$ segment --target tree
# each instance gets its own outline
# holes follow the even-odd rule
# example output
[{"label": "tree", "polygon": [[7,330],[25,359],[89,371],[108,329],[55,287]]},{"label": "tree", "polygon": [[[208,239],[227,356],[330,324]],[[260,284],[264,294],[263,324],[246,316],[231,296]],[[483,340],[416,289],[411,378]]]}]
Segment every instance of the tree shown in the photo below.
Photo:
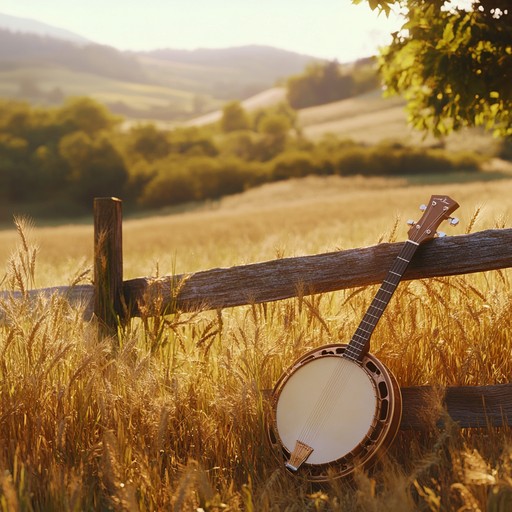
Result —
[{"label": "tree", "polygon": [[288,125],[288,128],[294,130],[298,136],[300,133],[300,126],[298,122],[298,116],[296,110],[293,109],[288,102],[280,102],[278,103],[255,111],[252,116],[252,121],[253,129],[258,132],[264,131],[262,128],[262,124],[267,117],[277,115],[285,118]]},{"label": "tree", "polygon": [[186,154],[192,156],[215,156],[219,153],[211,132],[208,127],[200,127],[192,126],[190,127],[175,127],[169,135],[172,153]]},{"label": "tree", "polygon": [[285,150],[288,138],[288,133],[291,127],[289,119],[283,115],[275,113],[271,113],[262,119],[259,125],[259,129],[263,137],[262,138],[257,146],[257,152],[260,159],[264,161],[268,160]]},{"label": "tree", "polygon": [[0,133],[0,178],[1,198],[16,201],[25,200],[30,194],[31,189],[30,187],[33,176],[33,174],[25,156],[28,145],[25,139],[18,137],[14,137],[7,134]]},{"label": "tree", "polygon": [[223,107],[221,122],[220,120],[221,130],[225,133],[240,130],[245,130],[249,128],[249,118],[239,101],[230,101]]},{"label": "tree", "polygon": [[165,131],[157,129],[154,124],[146,124],[133,127],[130,131],[128,138],[128,149],[130,153],[143,158],[149,162],[160,159],[168,155],[171,149],[171,146]]},{"label": "tree", "polygon": [[109,112],[105,106],[87,97],[74,97],[66,100],[64,104],[57,112],[57,119],[61,124],[65,125],[68,131],[83,131],[89,135],[93,135],[104,130],[109,130],[119,123],[121,119],[114,116]]},{"label": "tree", "polygon": [[[401,31],[394,34],[391,45],[381,52],[381,70],[388,93],[402,94],[408,101],[409,118],[415,127],[440,135],[465,127],[483,126],[498,136],[512,136],[512,28],[512,9],[509,0],[476,0],[461,7],[461,3],[444,0],[367,0],[371,8],[388,13],[393,5],[398,6],[404,14],[404,24]],[[355,4],[364,0],[353,0]]]},{"label": "tree", "polygon": [[311,63],[303,74],[290,77],[287,82],[287,100],[292,107],[298,109],[328,103],[346,98],[352,95],[354,87],[353,79],[351,75],[343,74],[337,61],[323,63]]},{"label": "tree", "polygon": [[59,144],[60,155],[70,168],[70,192],[73,198],[85,206],[90,205],[93,198],[97,196],[122,196],[125,185],[128,179],[128,172],[123,158],[105,135],[93,138],[81,131],[77,131],[62,138]]}]

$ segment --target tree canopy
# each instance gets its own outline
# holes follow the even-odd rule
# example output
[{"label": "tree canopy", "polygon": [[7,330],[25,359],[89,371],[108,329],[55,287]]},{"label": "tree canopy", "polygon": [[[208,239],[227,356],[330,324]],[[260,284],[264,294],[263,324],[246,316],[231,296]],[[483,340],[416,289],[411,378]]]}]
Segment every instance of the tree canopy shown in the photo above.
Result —
[{"label": "tree canopy", "polygon": [[[410,122],[415,126],[439,136],[464,127],[483,126],[498,136],[512,137],[512,7],[509,0],[478,0],[461,2],[444,0],[366,0],[372,9],[379,9],[387,15],[394,6],[404,15],[404,23],[401,30],[394,34],[391,45],[382,50],[380,65],[385,87],[390,94],[399,93],[407,99]],[[355,4],[364,0],[353,0]]]},{"label": "tree canopy", "polygon": [[272,181],[301,177],[313,174],[349,176],[354,174],[391,176],[415,173],[477,172],[483,160],[476,154],[456,153],[438,148],[411,148],[394,142],[371,147],[364,144],[332,136],[318,140],[309,139],[302,134],[296,112],[285,102],[247,113],[240,103],[228,104],[224,112],[224,121],[204,127],[186,126],[165,130],[151,124],[122,124],[101,105],[88,98],[73,98],[59,107],[36,107],[24,102],[0,99],[0,222],[6,221],[13,213],[46,216],[82,215],[88,213],[94,197],[109,196],[124,197],[129,208],[158,208],[195,201],[212,200]]},{"label": "tree canopy", "polygon": [[298,109],[318,105],[335,101],[346,98],[352,95],[353,91],[353,76],[341,73],[340,65],[335,61],[324,63],[313,62],[306,69],[304,73],[289,78],[287,82],[287,98],[291,106]]}]

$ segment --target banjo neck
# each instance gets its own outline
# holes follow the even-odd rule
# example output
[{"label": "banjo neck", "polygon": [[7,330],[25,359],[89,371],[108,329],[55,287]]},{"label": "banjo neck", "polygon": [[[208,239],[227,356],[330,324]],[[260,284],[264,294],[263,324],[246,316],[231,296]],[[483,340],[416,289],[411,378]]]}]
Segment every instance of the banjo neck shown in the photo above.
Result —
[{"label": "banjo neck", "polygon": [[425,212],[418,222],[410,221],[411,227],[408,232],[408,239],[405,243],[372,302],[351,339],[343,356],[354,361],[361,361],[368,350],[370,338],[378,322],[403,276],[411,260],[420,244],[435,237],[437,228],[442,221],[448,219],[453,226],[459,221],[448,216],[460,205],[447,196],[431,196],[429,203],[419,208]]},{"label": "banjo neck", "polygon": [[356,361],[360,361],[368,350],[369,341],[374,330],[403,276],[420,243],[411,240],[407,240],[392,266],[356,330],[349,343],[343,357]]}]

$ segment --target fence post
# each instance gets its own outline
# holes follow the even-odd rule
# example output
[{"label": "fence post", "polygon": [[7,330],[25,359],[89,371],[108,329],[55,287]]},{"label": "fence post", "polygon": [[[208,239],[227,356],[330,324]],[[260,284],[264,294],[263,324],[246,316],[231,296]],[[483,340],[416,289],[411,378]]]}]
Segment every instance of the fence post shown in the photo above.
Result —
[{"label": "fence post", "polygon": [[111,197],[109,198],[94,198],[94,312],[99,322],[100,328],[104,334],[113,336],[117,335],[117,329],[122,312],[123,276],[122,233],[122,200]]}]

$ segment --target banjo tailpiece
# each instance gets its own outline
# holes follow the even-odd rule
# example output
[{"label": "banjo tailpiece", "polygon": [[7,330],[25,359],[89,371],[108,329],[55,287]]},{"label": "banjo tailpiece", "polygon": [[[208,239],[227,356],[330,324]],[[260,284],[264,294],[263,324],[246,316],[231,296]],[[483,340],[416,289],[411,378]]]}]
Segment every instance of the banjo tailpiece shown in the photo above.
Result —
[{"label": "banjo tailpiece", "polygon": [[285,467],[291,471],[296,472],[299,468],[307,459],[311,454],[313,452],[313,448],[302,442],[297,440],[293,451],[290,456],[289,460],[285,463]]}]

